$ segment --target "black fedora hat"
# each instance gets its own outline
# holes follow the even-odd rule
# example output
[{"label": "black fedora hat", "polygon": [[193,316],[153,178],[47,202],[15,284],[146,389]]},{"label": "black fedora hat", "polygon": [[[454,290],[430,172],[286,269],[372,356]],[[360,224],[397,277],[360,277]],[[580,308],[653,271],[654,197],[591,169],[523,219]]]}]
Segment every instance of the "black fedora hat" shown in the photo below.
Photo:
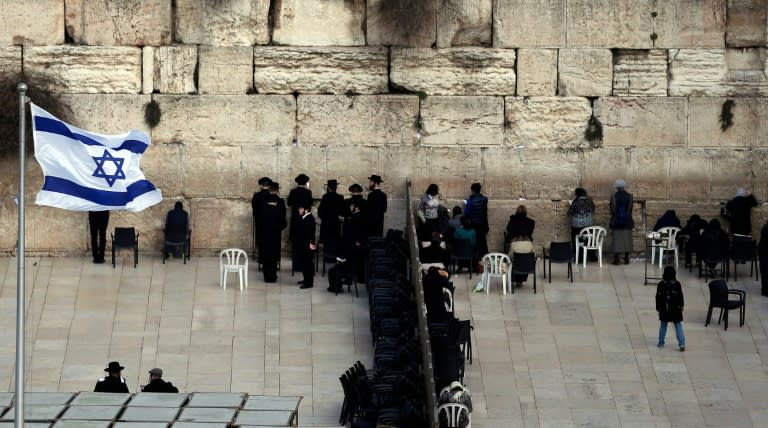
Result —
[{"label": "black fedora hat", "polygon": [[335,179],[329,179],[327,182],[327,187],[335,189],[338,185],[338,181]]},{"label": "black fedora hat", "polygon": [[280,188],[280,187],[279,183],[275,182],[270,182],[269,186],[270,190],[279,190]]},{"label": "black fedora hat", "polygon": [[362,192],[363,190],[362,186],[356,183],[351,185],[350,185],[348,189],[351,192]]},{"label": "black fedora hat", "polygon": [[268,177],[263,177],[259,179],[257,183],[261,186],[268,185],[272,183],[272,180]]},{"label": "black fedora hat", "polygon": [[121,366],[119,362],[115,361],[111,361],[113,362],[109,362],[108,367],[104,369],[104,371],[109,373],[113,373],[121,371],[125,369],[125,367]]},{"label": "black fedora hat", "polygon": [[303,174],[299,174],[295,179],[295,182],[300,185],[305,185],[310,179],[307,175],[302,173]]},{"label": "black fedora hat", "polygon": [[372,175],[371,175],[368,179],[373,182],[379,184],[383,182],[382,178],[378,175],[374,175],[376,174]]}]

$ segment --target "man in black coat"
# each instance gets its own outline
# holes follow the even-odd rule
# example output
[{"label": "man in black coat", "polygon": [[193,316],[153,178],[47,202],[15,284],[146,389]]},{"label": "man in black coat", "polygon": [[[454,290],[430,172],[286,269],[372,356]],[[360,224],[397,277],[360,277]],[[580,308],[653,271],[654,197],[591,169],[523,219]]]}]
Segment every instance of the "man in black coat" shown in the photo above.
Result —
[{"label": "man in black coat", "polygon": [[162,369],[158,368],[154,368],[149,371],[149,376],[150,382],[146,385],[142,387],[142,392],[167,393],[177,393],[179,392],[178,388],[174,386],[171,382],[165,382],[162,378],[163,373]]},{"label": "man in black coat", "polygon": [[317,248],[315,242],[316,224],[315,219],[311,212],[311,203],[307,203],[298,207],[298,215],[299,221],[296,230],[296,235],[294,239],[295,258],[297,265],[302,272],[303,278],[299,283],[301,284],[300,289],[313,288],[314,272],[314,252]]},{"label": "man in black coat", "polygon": [[[186,242],[187,236],[189,229],[189,217],[187,212],[183,208],[183,204],[181,201],[177,201],[174,206],[174,209],[168,212],[166,217],[165,234],[165,241],[175,243],[182,242]],[[178,247],[174,247],[174,257],[181,257]],[[169,249],[167,246],[165,250]]]},{"label": "man in black coat", "polygon": [[362,194],[363,190],[362,186],[356,183],[351,185],[350,185],[348,189],[351,194],[350,198],[345,199],[345,208],[344,212],[345,220],[351,215],[350,206],[353,200],[358,207],[360,211],[362,216],[364,217],[367,211],[367,202]]},{"label": "man in black coat", "polygon": [[384,217],[387,210],[387,195],[379,188],[383,180],[379,175],[370,175],[369,182],[368,207],[366,219],[368,224],[367,229],[367,235],[372,236],[379,237],[383,236],[384,222]]},{"label": "man in black coat", "polygon": [[[272,180],[268,177],[263,177],[258,180],[258,184],[261,188],[259,192],[254,193],[251,201],[254,229],[254,253],[251,258],[255,258],[255,249],[260,247],[259,239],[260,239],[259,233],[260,211],[265,199],[270,192],[270,185],[272,184]],[[258,262],[261,263],[261,259],[260,256]]]},{"label": "man in black coat", "polygon": [[93,262],[99,264],[105,263],[106,234],[109,218],[109,211],[89,211],[89,223],[91,239],[91,245],[93,258]]},{"label": "man in black coat", "polygon": [[260,241],[259,248],[259,253],[265,282],[269,283],[273,283],[277,281],[277,268],[281,254],[282,231],[287,227],[287,222],[285,216],[285,205],[281,198],[275,193],[270,193],[265,199],[261,210],[259,228]]},{"label": "man in black coat", "polygon": [[292,243],[292,271],[296,271],[297,267],[296,252],[298,251],[296,243],[298,230],[301,216],[297,213],[300,207],[312,204],[312,193],[309,187],[309,177],[302,173],[295,178],[297,186],[290,191],[286,202],[291,209],[291,215],[289,233],[289,239]]},{"label": "man in black coat", "polygon": [[728,202],[725,207],[726,211],[725,213],[730,223],[730,233],[751,236],[752,231],[751,222],[751,209],[759,204],[753,194],[748,194],[745,189],[739,188],[736,193],[735,197]]},{"label": "man in black coat", "polygon": [[338,184],[337,180],[333,179],[327,181],[327,191],[322,198],[318,210],[318,216],[321,221],[319,242],[323,244],[325,254],[332,255],[338,252],[339,241],[341,234],[341,226],[340,217],[344,217],[344,198],[336,192]]},{"label": "man in black coat", "polygon": [[124,378],[121,378],[121,372],[125,368],[118,363],[120,362],[114,361],[109,363],[107,368],[103,370],[108,373],[108,376],[100,379],[95,385],[94,392],[123,393],[129,393],[129,391]]}]

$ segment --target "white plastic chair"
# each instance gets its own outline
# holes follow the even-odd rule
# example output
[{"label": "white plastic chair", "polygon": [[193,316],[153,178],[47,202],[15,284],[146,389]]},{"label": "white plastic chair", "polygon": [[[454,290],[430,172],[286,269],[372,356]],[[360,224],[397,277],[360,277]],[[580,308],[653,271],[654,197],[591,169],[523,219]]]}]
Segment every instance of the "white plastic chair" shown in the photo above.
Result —
[{"label": "white plastic chair", "polygon": [[657,230],[661,237],[659,242],[653,242],[651,249],[651,264],[655,264],[655,257],[658,249],[659,268],[662,268],[664,252],[674,252],[674,257],[675,269],[678,269],[678,245],[676,239],[678,234],[682,229],[678,227],[664,227]]},{"label": "white plastic chair", "polygon": [[503,293],[505,296],[507,292],[507,284],[510,284],[511,293],[515,290],[511,287],[511,278],[510,274],[511,270],[511,261],[508,255],[501,253],[489,253],[483,256],[482,261],[484,272],[483,270],[482,282],[487,294],[489,294],[490,284],[491,279],[495,277],[499,277],[502,279]]},{"label": "white plastic chair", "polygon": [[438,411],[438,415],[445,413],[448,428],[457,428],[461,426],[460,421],[463,413],[468,421],[467,428],[471,428],[471,419],[468,407],[462,404],[456,403],[447,403],[439,406]]},{"label": "white plastic chair", "polygon": [[598,256],[599,266],[602,267],[602,251],[603,241],[607,233],[605,228],[598,226],[590,226],[584,228],[576,237],[576,255],[576,263],[578,264],[580,249],[581,249],[583,260],[583,267],[586,267],[587,254],[588,250],[597,250]]},{"label": "white plastic chair", "polygon": [[220,287],[226,289],[226,282],[228,273],[238,273],[240,284],[240,290],[248,287],[248,258],[247,254],[244,250],[235,248],[229,248],[221,251],[219,256],[220,260]]}]

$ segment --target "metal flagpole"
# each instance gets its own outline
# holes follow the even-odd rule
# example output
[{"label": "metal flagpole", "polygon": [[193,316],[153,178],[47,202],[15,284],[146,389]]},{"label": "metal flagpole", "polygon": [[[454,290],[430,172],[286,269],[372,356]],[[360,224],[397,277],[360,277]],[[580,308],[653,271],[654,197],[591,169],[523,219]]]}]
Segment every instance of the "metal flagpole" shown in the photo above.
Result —
[{"label": "metal flagpole", "polygon": [[25,372],[24,368],[25,358],[24,346],[25,336],[25,329],[24,325],[25,317],[25,197],[24,187],[25,167],[25,118],[27,98],[25,94],[28,88],[25,83],[19,83],[17,89],[19,96],[19,177],[18,210],[17,291],[16,343],[15,408],[15,428],[24,428],[24,396]]}]

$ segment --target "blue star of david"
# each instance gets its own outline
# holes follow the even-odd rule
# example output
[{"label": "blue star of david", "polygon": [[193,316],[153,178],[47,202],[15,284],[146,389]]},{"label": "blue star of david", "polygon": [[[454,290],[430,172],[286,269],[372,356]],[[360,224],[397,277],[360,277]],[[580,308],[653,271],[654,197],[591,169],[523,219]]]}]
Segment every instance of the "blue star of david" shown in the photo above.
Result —
[{"label": "blue star of david", "polygon": [[[110,187],[112,187],[115,181],[119,179],[125,179],[126,177],[124,172],[122,169],[125,159],[114,157],[105,149],[103,155],[99,157],[92,157],[96,163],[97,166],[92,176],[105,179]],[[111,162],[115,165],[116,171],[112,174],[107,174],[104,169],[105,162]]]}]

